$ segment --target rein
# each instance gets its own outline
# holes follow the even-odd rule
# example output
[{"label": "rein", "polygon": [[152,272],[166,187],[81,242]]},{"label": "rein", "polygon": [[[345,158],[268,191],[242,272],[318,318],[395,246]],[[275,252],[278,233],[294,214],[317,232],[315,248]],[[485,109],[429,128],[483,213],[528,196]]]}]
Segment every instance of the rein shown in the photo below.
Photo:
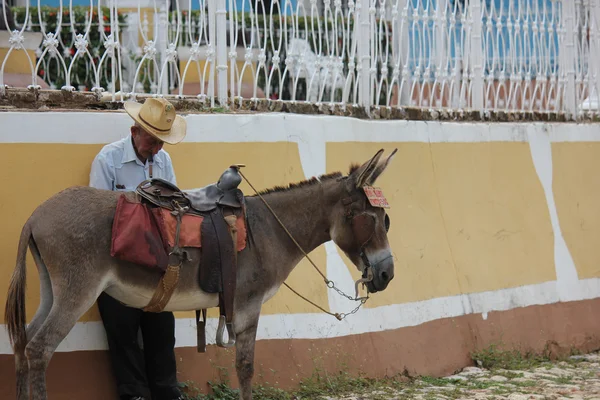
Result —
[{"label": "rein", "polygon": [[[239,173],[254,191],[258,197],[262,200],[289,237],[322,277],[327,287],[334,290],[344,297],[352,301],[360,301],[359,305],[351,311],[347,313],[331,313],[299,293],[290,286],[284,281],[283,284],[299,297],[311,304],[325,313],[335,317],[340,321],[349,315],[356,313],[360,308],[369,299],[368,292],[366,297],[358,297],[358,288],[360,284],[370,282],[373,278],[371,263],[367,261],[366,265],[367,273],[367,277],[359,279],[355,283],[355,296],[353,297],[343,292],[343,291],[336,287],[335,283],[327,278],[303,249],[288,230],[270,206],[240,170],[238,170]],[[364,252],[360,255],[363,256]],[[366,259],[366,255],[363,257]]]}]

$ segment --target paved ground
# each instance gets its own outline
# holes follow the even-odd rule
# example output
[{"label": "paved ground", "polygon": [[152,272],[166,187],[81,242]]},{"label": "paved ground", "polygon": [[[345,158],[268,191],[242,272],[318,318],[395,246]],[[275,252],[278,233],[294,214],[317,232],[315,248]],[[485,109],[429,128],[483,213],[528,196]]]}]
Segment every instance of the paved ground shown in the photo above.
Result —
[{"label": "paved ground", "polygon": [[496,369],[492,371],[473,367],[466,368],[457,375],[441,379],[425,378],[395,387],[382,387],[367,393],[343,397],[324,397],[330,400],[394,400],[406,399],[425,400],[442,399],[497,400],[504,399],[515,400],[544,399],[550,400],[567,399],[600,399],[600,353],[595,353],[582,356],[573,356],[566,361],[550,363],[543,363],[534,367],[519,369]]}]

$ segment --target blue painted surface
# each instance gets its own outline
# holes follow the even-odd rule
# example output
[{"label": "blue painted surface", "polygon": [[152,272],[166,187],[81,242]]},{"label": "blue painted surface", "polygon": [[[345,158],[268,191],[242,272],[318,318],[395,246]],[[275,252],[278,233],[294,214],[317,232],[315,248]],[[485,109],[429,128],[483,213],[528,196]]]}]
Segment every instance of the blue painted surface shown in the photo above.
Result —
[{"label": "blue painted surface", "polygon": [[[549,28],[558,20],[560,9],[553,0],[483,0],[482,5],[487,7],[489,18],[483,18],[482,42],[486,63],[483,70],[486,75],[492,73],[497,76],[503,71],[508,78],[514,72],[530,72],[532,76],[549,75],[558,68],[558,36],[556,32],[550,32]],[[409,0],[409,22],[408,26],[409,44],[410,70],[424,75],[429,65],[430,69],[429,77],[433,77],[438,67],[433,43],[435,32],[433,18],[438,3],[444,5],[447,0]],[[441,66],[447,73],[452,74],[457,60],[463,59],[463,52],[470,39],[466,36],[468,32],[463,31],[460,18],[455,18],[455,28],[451,28],[452,13],[460,14],[459,0],[450,0],[447,12],[446,27],[444,31],[444,39],[448,45],[451,62]],[[416,7],[420,16],[425,14],[423,3],[433,5],[427,21],[412,20],[412,12]],[[532,24],[524,25],[525,15],[529,15],[530,19],[537,17],[541,19],[546,18],[543,24],[536,23],[539,31],[535,33]],[[521,24],[520,34],[514,27],[519,20]],[[502,24],[501,29],[495,26],[499,19]],[[508,29],[509,22],[513,23],[513,29]],[[496,14],[491,15],[492,8]],[[546,31],[542,31],[542,26]]]}]

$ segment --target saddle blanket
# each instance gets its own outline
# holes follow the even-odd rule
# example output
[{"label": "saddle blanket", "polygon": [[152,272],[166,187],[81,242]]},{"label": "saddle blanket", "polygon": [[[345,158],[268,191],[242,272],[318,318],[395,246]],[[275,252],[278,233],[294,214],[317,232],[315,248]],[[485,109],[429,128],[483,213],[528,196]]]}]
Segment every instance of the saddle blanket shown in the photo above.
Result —
[{"label": "saddle blanket", "polygon": [[[111,244],[111,256],[126,261],[158,269],[164,272],[168,266],[168,255],[175,245],[177,218],[167,209],[141,202],[138,196],[123,194],[119,197],[113,220]],[[205,216],[192,214],[183,214],[180,230],[179,244],[180,248],[202,248],[202,226]],[[244,215],[237,215],[236,223],[237,231],[237,239],[236,248],[238,252],[243,250],[246,246],[246,229]]]}]

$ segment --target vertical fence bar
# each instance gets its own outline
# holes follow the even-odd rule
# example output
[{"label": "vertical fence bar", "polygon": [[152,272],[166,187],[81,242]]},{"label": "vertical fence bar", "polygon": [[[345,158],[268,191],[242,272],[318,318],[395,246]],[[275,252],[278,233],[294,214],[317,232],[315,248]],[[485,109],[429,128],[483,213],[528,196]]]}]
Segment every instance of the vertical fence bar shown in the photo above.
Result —
[{"label": "vertical fence bar", "polygon": [[600,24],[600,4],[594,0],[590,0],[588,7],[589,7],[590,17],[589,37],[590,47],[590,80],[589,97],[590,105],[595,115],[598,115],[600,111],[600,100],[599,96],[600,92]]},{"label": "vertical fence bar", "polygon": [[[157,15],[154,17],[158,17],[158,24],[155,24],[158,31],[155,36],[157,40],[157,49],[158,61],[157,65],[160,66],[165,61],[167,57],[168,35],[168,9],[166,4],[162,4]],[[157,87],[157,94],[161,94],[163,95],[168,94],[168,78],[164,78],[160,83],[160,87]],[[157,81],[161,74],[160,69],[157,73]]]},{"label": "vertical fence bar", "polygon": [[[377,33],[376,12],[377,14],[376,6],[377,0],[368,0],[368,16],[369,24],[368,28],[369,36],[369,42],[370,46],[369,51],[370,56],[368,61],[369,69],[368,92],[367,90],[369,102],[367,108],[374,104],[379,104],[379,99],[375,99],[376,93],[377,67],[378,61],[377,57],[378,53],[377,50],[381,44],[377,41],[382,40]],[[383,68],[387,67],[382,65]]]},{"label": "vertical fence bar", "polygon": [[576,96],[575,77],[576,73],[575,66],[575,57],[577,56],[575,46],[576,27],[575,24],[575,6],[573,0],[566,0],[562,2],[562,25],[563,35],[561,35],[562,40],[559,44],[559,51],[562,55],[560,58],[560,79],[563,83],[563,97],[564,110],[568,118],[572,118],[576,113],[577,104],[576,103]]},{"label": "vertical fence bar", "polygon": [[222,107],[227,104],[227,90],[228,86],[227,71],[228,67],[227,46],[227,22],[226,18],[227,14],[226,4],[226,0],[216,0],[216,59],[217,81],[217,92],[219,103]]},{"label": "vertical fence bar", "polygon": [[[236,93],[236,73],[235,69],[236,65],[237,57],[236,47],[237,43],[235,39],[235,35],[237,31],[237,25],[235,17],[236,8],[234,4],[233,0],[228,0],[229,8],[229,36],[230,40],[228,58],[229,56],[229,83],[231,99],[231,104],[233,105],[235,101]],[[240,94],[239,94],[241,99],[241,92]]]},{"label": "vertical fence bar", "polygon": [[583,13],[588,13],[587,26],[580,27],[581,31],[581,46],[586,50],[587,60],[581,60],[580,62],[587,66],[583,74],[582,95],[582,103],[579,105],[582,116],[587,112],[589,116],[597,115],[600,110],[599,88],[600,62],[600,5],[597,4],[597,0],[587,0],[580,6]]},{"label": "vertical fence bar", "polygon": [[434,61],[434,70],[435,74],[433,87],[440,91],[439,102],[438,104],[436,101],[437,94],[432,92],[430,108],[442,108],[443,106],[444,93],[442,92],[447,82],[446,64],[447,56],[447,51],[444,39],[444,33],[447,28],[445,16],[445,0],[441,0],[435,5],[434,32],[434,39],[432,49],[434,53],[433,57]]},{"label": "vertical fence bar", "polygon": [[111,24],[111,32],[112,40],[105,44],[106,47],[111,49],[111,80],[113,89],[112,94],[112,101],[116,101],[116,85],[117,79],[119,83],[120,101],[123,101],[123,85],[122,62],[120,39],[120,30],[118,17],[119,13],[117,2],[116,0],[110,0]]},{"label": "vertical fence bar", "polygon": [[215,107],[215,61],[214,52],[216,41],[216,0],[208,0],[208,49],[207,62],[210,62],[210,70],[209,74],[208,87],[208,95],[210,98],[211,103],[211,107]]},{"label": "vertical fence bar", "polygon": [[370,44],[375,46],[375,43],[370,43],[371,36],[370,31],[369,4],[369,0],[358,0],[356,4],[357,21],[359,21],[359,34],[357,46],[358,60],[360,68],[360,80],[357,82],[359,86],[359,91],[358,95],[359,99],[359,105],[369,109],[371,105],[372,101],[370,97],[371,90],[370,89]]},{"label": "vertical fence bar", "polygon": [[472,28],[470,42],[470,50],[469,54],[471,58],[470,64],[472,71],[472,87],[471,92],[472,104],[470,108],[483,112],[484,106],[484,79],[483,74],[484,58],[482,42],[482,33],[483,23],[481,9],[481,0],[471,0],[469,3],[469,18],[472,24]]},{"label": "vertical fence bar", "polygon": [[454,48],[451,52],[452,62],[450,63],[451,69],[449,72],[450,76],[450,108],[456,110],[464,107],[465,100],[462,89],[463,83],[462,81],[463,75],[461,71],[468,64],[465,57],[468,53],[467,40],[462,37],[466,29],[463,19],[464,12],[453,3],[452,6],[452,14],[450,17],[450,32]]}]

